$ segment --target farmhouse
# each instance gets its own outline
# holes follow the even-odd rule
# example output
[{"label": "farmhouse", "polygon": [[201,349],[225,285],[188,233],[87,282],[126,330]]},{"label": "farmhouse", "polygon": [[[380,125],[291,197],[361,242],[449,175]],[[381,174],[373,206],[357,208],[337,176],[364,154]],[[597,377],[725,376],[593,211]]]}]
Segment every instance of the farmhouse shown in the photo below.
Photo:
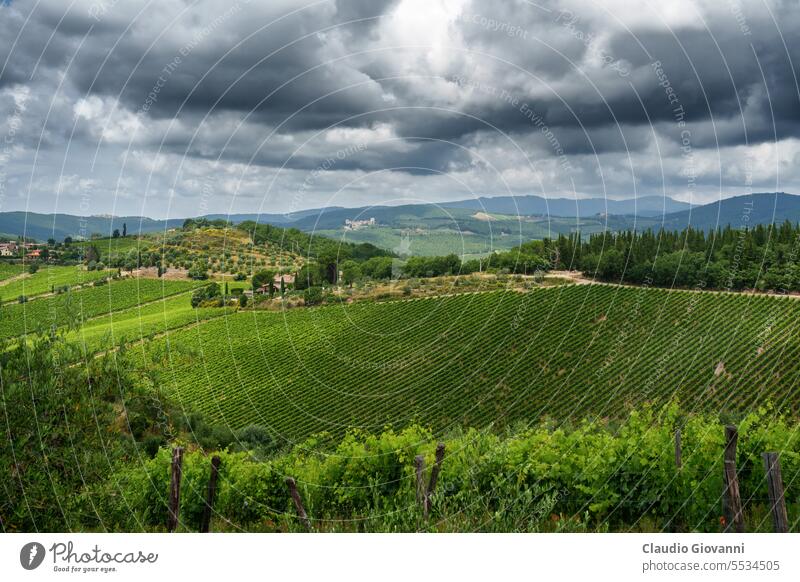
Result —
[{"label": "farmhouse", "polygon": [[358,230],[358,229],[370,226],[376,226],[376,221],[374,217],[371,218],[363,220],[356,220],[346,219],[344,229],[347,230]]},{"label": "farmhouse", "polygon": [[12,242],[5,243],[0,243],[0,257],[11,257],[16,255],[18,251],[18,247],[16,243]]},{"label": "farmhouse", "polygon": [[[283,279],[284,285],[286,287],[294,283],[295,277],[289,274],[276,274],[273,279],[273,290],[280,290],[281,283],[281,279]],[[269,284],[263,285],[256,289],[255,293],[262,294],[269,294]]]}]

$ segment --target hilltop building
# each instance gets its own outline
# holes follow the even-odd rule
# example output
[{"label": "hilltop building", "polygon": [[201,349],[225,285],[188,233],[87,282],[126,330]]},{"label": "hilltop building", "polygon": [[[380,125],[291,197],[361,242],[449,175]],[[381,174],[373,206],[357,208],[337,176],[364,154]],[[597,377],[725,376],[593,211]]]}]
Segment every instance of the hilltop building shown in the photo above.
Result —
[{"label": "hilltop building", "polygon": [[344,229],[347,230],[356,230],[367,227],[376,225],[376,221],[374,217],[363,220],[354,220],[346,219]]}]

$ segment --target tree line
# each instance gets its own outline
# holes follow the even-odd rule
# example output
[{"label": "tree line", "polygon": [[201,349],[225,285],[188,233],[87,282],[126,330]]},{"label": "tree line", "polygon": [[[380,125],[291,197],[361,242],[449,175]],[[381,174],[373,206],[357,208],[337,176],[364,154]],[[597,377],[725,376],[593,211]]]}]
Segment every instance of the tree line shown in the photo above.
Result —
[{"label": "tree line", "polygon": [[543,256],[548,256],[554,268],[583,271],[587,275],[605,281],[671,287],[697,287],[734,290],[755,289],[761,291],[800,291],[800,271],[798,267],[798,256],[800,252],[800,226],[787,221],[779,225],[757,225],[753,227],[735,228],[728,226],[707,232],[691,228],[678,231],[656,230],[609,232],[594,234],[583,240],[579,233],[542,241]]}]

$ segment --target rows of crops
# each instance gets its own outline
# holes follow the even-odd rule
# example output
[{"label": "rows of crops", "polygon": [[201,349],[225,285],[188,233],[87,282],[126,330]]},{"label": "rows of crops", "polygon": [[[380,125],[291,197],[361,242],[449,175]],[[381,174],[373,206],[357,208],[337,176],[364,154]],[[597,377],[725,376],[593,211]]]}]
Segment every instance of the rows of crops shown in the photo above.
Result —
[{"label": "rows of crops", "polygon": [[252,423],[268,426],[293,439],[326,430],[336,435],[350,425],[378,431],[386,424],[400,426],[416,421],[439,430],[458,425],[497,427],[550,415],[561,420],[589,416],[620,417],[629,406],[648,400],[660,402],[677,396],[687,409],[744,410],[768,398],[781,407],[797,408],[800,338],[795,330],[800,320],[800,300],[761,296],[640,289],[588,285],[540,289],[527,293],[497,292],[380,304],[357,304],[281,313],[243,312],[169,335],[170,346],[187,346],[193,357],[175,356],[170,376],[179,397],[216,419],[238,428]]},{"label": "rows of crops", "polygon": [[61,287],[72,287],[93,282],[111,275],[113,271],[88,271],[78,266],[58,266],[48,265],[40,268],[36,273],[23,276],[0,286],[0,297],[5,301],[15,300],[20,296],[30,297],[50,292]]},{"label": "rows of crops", "polygon": [[81,328],[68,333],[68,339],[80,341],[88,352],[95,352],[105,349],[110,345],[117,345],[149,338],[167,331],[228,314],[229,310],[218,308],[192,308],[188,294],[180,294],[167,297],[143,305],[97,317],[87,322]]},{"label": "rows of crops", "polygon": [[154,301],[174,294],[186,292],[196,287],[199,283],[191,281],[165,281],[154,279],[126,279],[112,281],[102,286],[92,287],[34,300],[27,303],[6,305],[0,308],[0,340],[33,333],[53,327],[71,326],[78,327],[88,319]]}]

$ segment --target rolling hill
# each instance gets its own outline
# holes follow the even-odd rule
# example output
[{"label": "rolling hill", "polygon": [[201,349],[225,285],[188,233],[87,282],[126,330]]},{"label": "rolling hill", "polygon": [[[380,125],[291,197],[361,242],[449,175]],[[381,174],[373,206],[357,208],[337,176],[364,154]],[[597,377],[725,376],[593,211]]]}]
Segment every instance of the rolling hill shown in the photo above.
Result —
[{"label": "rolling hill", "polygon": [[800,337],[796,334],[800,300],[767,296],[628,288],[604,285],[574,285],[539,289],[525,293],[499,291],[386,303],[356,303],[278,313],[242,312],[172,333],[152,344],[157,353],[169,347],[177,355],[171,358],[168,382],[180,401],[233,428],[260,424],[293,441],[322,431],[339,436],[350,426],[378,432],[389,424],[400,427],[417,422],[441,432],[460,426],[499,428],[548,416],[561,422],[585,417],[622,419],[633,405],[649,401],[660,405],[676,397],[686,409],[742,412],[771,400],[779,407],[797,411]]},{"label": "rolling hill", "polygon": [[567,217],[591,217],[598,214],[605,214],[650,217],[659,217],[663,215],[691,209],[691,205],[668,197],[656,196],[645,196],[624,200],[616,200],[601,198],[579,199],[554,198],[550,199],[537,196],[500,196],[496,197],[483,197],[462,201],[443,203],[448,208],[466,208],[485,212],[512,215],[533,215]]},{"label": "rolling hill", "polygon": [[128,234],[132,235],[159,231],[180,226],[184,219],[158,220],[138,216],[118,217],[101,217],[97,216],[83,217],[66,214],[43,214],[28,212],[14,211],[0,213],[0,232],[5,232],[13,237],[22,236],[42,241],[52,238],[62,240],[68,236],[76,239],[83,232],[88,236],[93,233],[98,233],[105,236],[110,236],[114,229],[123,229],[123,224],[127,224]]},{"label": "rolling hill", "polygon": [[[299,211],[291,214],[257,214],[209,215],[201,218],[226,219],[235,224],[250,221],[297,229],[351,242],[368,242],[396,251],[408,237],[417,237],[412,254],[480,254],[513,247],[527,240],[577,232],[587,235],[598,232],[665,227],[670,230],[679,230],[689,226],[702,230],[710,230],[719,226],[738,226],[800,221],[800,196],[783,193],[755,193],[694,207],[667,197],[647,196],[632,200],[586,199],[582,200],[548,199],[536,196],[506,197],[486,197],[440,204],[422,204],[352,208],[332,207]],[[76,235],[80,232],[83,218],[64,214],[51,215],[17,212],[0,213],[0,230],[14,237],[22,235],[40,240]],[[180,226],[185,219],[154,220],[140,217],[90,217],[83,231],[109,234],[126,223],[130,234],[159,232]],[[367,228],[352,230],[344,228],[346,220],[363,220],[373,218],[376,224]]]},{"label": "rolling hill", "polygon": [[664,227],[673,230],[678,230],[691,226],[696,229],[706,231],[730,225],[734,228],[738,228],[760,224],[780,224],[787,220],[794,223],[800,221],[800,196],[784,193],[754,193],[746,195],[729,198],[681,212],[674,213],[664,217]]}]

